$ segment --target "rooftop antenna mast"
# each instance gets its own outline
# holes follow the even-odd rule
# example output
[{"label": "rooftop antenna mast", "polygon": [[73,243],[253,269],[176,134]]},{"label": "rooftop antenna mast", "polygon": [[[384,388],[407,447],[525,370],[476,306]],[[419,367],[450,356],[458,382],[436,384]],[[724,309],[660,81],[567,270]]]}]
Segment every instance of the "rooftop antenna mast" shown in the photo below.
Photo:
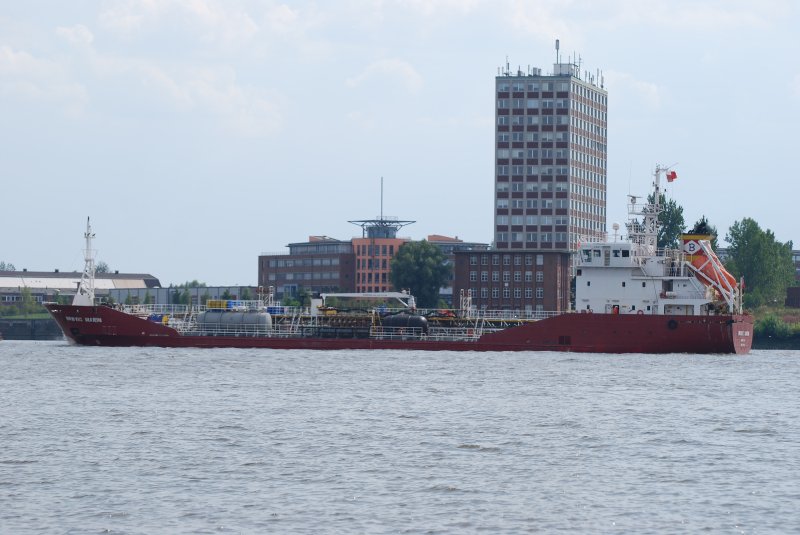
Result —
[{"label": "rooftop antenna mast", "polygon": [[556,60],[556,64],[560,64],[559,55],[560,44],[559,39],[557,39],[555,40]]},{"label": "rooftop antenna mast", "polygon": [[381,177],[381,187],[380,214],[380,219],[382,220],[384,219],[383,214],[383,186],[383,177]]}]

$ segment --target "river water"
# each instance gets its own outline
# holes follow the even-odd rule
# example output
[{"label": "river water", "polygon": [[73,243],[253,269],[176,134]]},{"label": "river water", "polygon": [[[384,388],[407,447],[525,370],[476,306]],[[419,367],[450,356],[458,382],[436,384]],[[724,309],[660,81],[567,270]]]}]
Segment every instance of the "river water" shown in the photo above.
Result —
[{"label": "river water", "polygon": [[634,533],[786,533],[800,530],[800,351],[754,351],[748,356],[690,355],[599,355],[552,353],[456,353],[452,352],[213,350],[72,347],[63,342],[0,342],[0,533],[524,533],[529,532]]}]

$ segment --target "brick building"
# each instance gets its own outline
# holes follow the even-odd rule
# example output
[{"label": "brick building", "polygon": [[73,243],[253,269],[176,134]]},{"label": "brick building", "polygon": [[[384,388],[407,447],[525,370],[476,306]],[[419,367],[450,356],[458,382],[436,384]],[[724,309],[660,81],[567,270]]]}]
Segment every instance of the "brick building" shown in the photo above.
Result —
[{"label": "brick building", "polygon": [[355,268],[356,258],[352,243],[324,236],[310,236],[308,242],[290,243],[288,254],[275,253],[271,254],[265,253],[259,256],[258,277],[258,285],[264,287],[274,286],[277,297],[296,296],[301,287],[313,293],[336,292],[355,292]]}]

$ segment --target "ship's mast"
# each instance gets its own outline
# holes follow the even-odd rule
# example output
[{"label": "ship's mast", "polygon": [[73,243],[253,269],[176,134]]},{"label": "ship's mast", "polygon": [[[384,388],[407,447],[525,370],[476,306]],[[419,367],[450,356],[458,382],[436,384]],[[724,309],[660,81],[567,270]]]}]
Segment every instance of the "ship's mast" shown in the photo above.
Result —
[{"label": "ship's mast", "polygon": [[630,241],[636,245],[635,252],[638,256],[653,256],[657,254],[657,247],[659,223],[658,217],[662,209],[660,205],[661,190],[660,185],[660,175],[669,169],[657,164],[654,174],[653,186],[654,190],[654,197],[653,202],[646,202],[642,204],[637,204],[637,197],[629,196],[631,201],[629,205],[629,222],[626,224]]},{"label": "ship's mast", "polygon": [[88,306],[94,305],[95,289],[95,271],[94,252],[92,249],[92,240],[95,236],[91,229],[90,220],[87,216],[87,222],[86,231],[84,235],[86,242],[84,253],[85,261],[84,270],[77,291],[72,303],[73,305]]}]

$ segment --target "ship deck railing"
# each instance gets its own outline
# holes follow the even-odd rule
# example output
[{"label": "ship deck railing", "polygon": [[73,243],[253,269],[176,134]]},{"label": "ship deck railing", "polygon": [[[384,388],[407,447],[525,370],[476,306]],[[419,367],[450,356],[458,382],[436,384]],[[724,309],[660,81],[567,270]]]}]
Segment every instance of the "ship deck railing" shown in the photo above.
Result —
[{"label": "ship deck railing", "polygon": [[[526,321],[543,319],[566,313],[559,311],[550,311],[515,309],[492,310],[484,309],[474,309],[465,311],[454,309],[417,309],[415,313],[429,317],[442,318],[455,318],[477,320],[522,320]],[[112,308],[134,315],[145,317],[154,314],[168,315],[180,318],[211,310],[237,312],[252,311],[268,311],[268,307],[261,302],[255,301],[244,301],[241,307],[230,309],[210,308],[204,305],[158,304],[113,305]],[[298,307],[278,307],[282,311],[276,315],[299,317],[310,316],[325,316],[325,314],[312,314],[308,308]],[[407,309],[387,308],[373,311],[379,314],[394,314],[408,311]],[[363,315],[370,315],[372,311],[364,310]],[[344,311],[339,314],[357,313]]]},{"label": "ship deck railing", "polygon": [[487,329],[465,328],[441,328],[431,327],[425,332],[420,328],[389,327],[375,326],[370,330],[370,338],[378,340],[401,340],[405,341],[412,340],[437,341],[445,342],[460,341],[472,342],[477,341],[483,333],[488,331]]},{"label": "ship deck railing", "polygon": [[428,327],[427,332],[419,327],[390,327],[377,325],[351,328],[335,328],[313,323],[293,326],[289,325],[237,324],[201,324],[178,321],[168,323],[183,335],[192,336],[260,337],[279,338],[367,338],[375,340],[390,340],[464,341],[477,341],[484,333],[497,331],[503,329],[487,326],[465,327]]}]

